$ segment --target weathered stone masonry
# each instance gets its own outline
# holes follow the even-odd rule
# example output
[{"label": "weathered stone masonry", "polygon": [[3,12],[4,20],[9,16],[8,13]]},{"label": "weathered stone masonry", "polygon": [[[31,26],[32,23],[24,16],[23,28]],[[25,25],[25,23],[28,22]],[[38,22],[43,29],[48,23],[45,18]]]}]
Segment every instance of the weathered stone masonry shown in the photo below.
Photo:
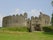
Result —
[{"label": "weathered stone masonry", "polygon": [[22,26],[27,26],[27,25],[26,21],[27,22],[26,18],[27,20],[27,14],[25,12],[24,15],[20,14],[19,16],[18,13],[15,17],[15,15],[11,16],[7,16],[3,18],[3,27],[11,27]]},{"label": "weathered stone masonry", "polygon": [[2,24],[4,24],[1,26],[6,27],[23,27],[24,26],[32,30],[33,31],[38,30],[42,30],[42,27],[45,26],[49,26],[50,24],[50,17],[48,15],[44,14],[41,12],[40,13],[39,17],[36,17],[32,16],[30,20],[30,18],[28,18],[26,11],[22,16],[22,14],[18,15],[17,13],[17,15],[9,16],[4,17],[3,20]]}]

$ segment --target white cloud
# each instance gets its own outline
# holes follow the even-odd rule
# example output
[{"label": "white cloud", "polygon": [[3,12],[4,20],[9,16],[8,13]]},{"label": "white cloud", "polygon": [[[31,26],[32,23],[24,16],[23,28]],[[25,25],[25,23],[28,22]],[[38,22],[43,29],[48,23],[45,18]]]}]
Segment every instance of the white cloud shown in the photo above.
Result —
[{"label": "white cloud", "polygon": [[24,14],[22,13],[27,12],[28,16],[28,17],[35,16],[39,16],[40,12],[40,10],[33,9],[28,11],[23,9],[23,10],[17,8],[14,12],[14,14]]},{"label": "white cloud", "polygon": [[31,9],[33,10],[28,11],[28,16],[30,19],[32,15],[33,16],[36,17],[34,16],[39,17],[41,11],[43,14],[46,14],[44,11],[35,9]]},{"label": "white cloud", "polygon": [[17,8],[16,11],[17,11],[21,10]]},{"label": "white cloud", "polygon": [[40,12],[39,10],[34,9],[32,10],[31,11],[32,16],[39,16]]},{"label": "white cloud", "polygon": [[0,13],[0,27],[2,27],[2,19],[3,17]]},{"label": "white cloud", "polygon": [[37,18],[40,14],[40,12],[43,12],[45,14],[42,10],[33,9],[28,11],[26,10],[22,10],[17,8],[16,10],[15,10],[11,13],[9,14],[11,15],[15,14],[13,15],[20,14],[24,14],[22,13],[27,12],[28,14],[29,19],[31,16],[37,16]]},{"label": "white cloud", "polygon": [[10,15],[14,15],[13,14],[15,15],[18,14],[22,14],[26,11],[22,10],[21,10],[17,8],[17,9],[10,13]]},{"label": "white cloud", "polygon": [[[21,10],[17,8],[16,10],[9,14],[9,15],[13,15],[14,13],[14,15],[19,14],[24,14],[22,13],[27,12],[28,13],[28,17],[31,18],[31,16],[37,16],[37,18],[40,14],[40,12],[43,12],[45,14],[43,11],[34,9],[28,11],[24,10]],[[0,28],[2,25],[2,18],[4,17],[1,13],[0,15]]]},{"label": "white cloud", "polygon": [[37,18],[40,14],[40,10],[33,9],[28,12],[29,13],[28,16],[30,18],[31,16],[35,16],[33,17],[37,16]]},{"label": "white cloud", "polygon": [[10,13],[8,14],[13,15],[14,15],[18,13],[19,11],[18,7],[17,9]]}]

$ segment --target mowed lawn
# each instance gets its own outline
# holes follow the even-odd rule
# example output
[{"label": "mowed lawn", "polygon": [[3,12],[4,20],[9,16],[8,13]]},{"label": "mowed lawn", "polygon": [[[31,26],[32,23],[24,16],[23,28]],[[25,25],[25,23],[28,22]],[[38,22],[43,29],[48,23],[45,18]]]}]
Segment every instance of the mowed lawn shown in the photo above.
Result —
[{"label": "mowed lawn", "polygon": [[0,40],[53,40],[53,35],[49,34],[45,34],[42,32],[14,32],[10,31],[12,32],[0,32]]}]

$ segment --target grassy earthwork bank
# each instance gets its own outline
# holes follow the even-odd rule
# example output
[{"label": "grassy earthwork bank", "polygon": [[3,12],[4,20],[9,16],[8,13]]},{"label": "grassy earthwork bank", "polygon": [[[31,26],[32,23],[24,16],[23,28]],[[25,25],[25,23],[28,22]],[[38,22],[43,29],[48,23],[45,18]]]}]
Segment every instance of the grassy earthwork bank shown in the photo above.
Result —
[{"label": "grassy earthwork bank", "polygon": [[[23,28],[20,30],[20,28],[18,28],[19,31],[17,31],[17,28],[0,28],[0,40],[53,40],[53,33],[46,33],[42,31],[35,31],[35,32],[27,32],[27,29],[24,29]],[[24,31],[24,30],[26,30]],[[22,30],[22,31],[21,31]]]}]

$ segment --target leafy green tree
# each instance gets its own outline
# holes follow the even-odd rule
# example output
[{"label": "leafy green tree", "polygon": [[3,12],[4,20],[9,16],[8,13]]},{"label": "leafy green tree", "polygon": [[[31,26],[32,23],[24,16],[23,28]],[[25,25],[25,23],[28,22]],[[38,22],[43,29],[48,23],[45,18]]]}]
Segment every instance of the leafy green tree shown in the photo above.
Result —
[{"label": "leafy green tree", "polygon": [[53,0],[51,3],[52,7],[53,5]]},{"label": "leafy green tree", "polygon": [[[53,12],[52,14],[51,23],[53,27]],[[51,3],[51,4],[53,8],[53,0]]]},{"label": "leafy green tree", "polygon": [[53,12],[52,14],[51,23],[53,27]]}]

